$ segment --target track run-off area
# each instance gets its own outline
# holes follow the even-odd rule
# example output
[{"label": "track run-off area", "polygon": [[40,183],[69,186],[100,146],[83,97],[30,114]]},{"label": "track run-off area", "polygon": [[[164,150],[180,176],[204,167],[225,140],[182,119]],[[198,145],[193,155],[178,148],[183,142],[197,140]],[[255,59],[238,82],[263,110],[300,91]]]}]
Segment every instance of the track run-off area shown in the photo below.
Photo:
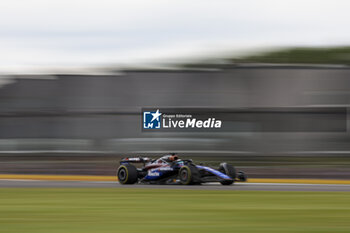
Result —
[{"label": "track run-off area", "polygon": [[238,182],[232,185],[226,186],[217,183],[208,183],[200,185],[192,185],[188,186],[184,185],[148,185],[144,184],[126,185],[119,184],[116,177],[108,176],[89,176],[39,175],[0,175],[0,188],[126,188],[149,189],[166,189],[211,190],[217,190],[266,191],[350,191],[350,180],[327,180],[305,179],[251,179],[246,183]]},{"label": "track run-off area", "polygon": [[[58,233],[75,232],[93,233],[100,232],[110,232],[133,233],[137,232],[152,233],[165,231],[170,233],[187,232],[197,233],[228,232],[257,232],[261,233],[282,232],[311,232],[338,233],[349,232],[350,202],[350,184],[346,184],[347,180],[320,180],[328,183],[314,183],[318,180],[309,180],[251,179],[246,183],[238,182],[232,185],[226,186],[216,183],[208,183],[200,185],[122,185],[118,183],[115,177],[91,177],[82,176],[83,180],[72,180],[80,177],[73,176],[50,176],[12,175],[6,179],[3,175],[0,180],[0,218],[1,232],[28,233],[41,233],[54,232]],[[67,180],[58,180],[63,178]]]}]

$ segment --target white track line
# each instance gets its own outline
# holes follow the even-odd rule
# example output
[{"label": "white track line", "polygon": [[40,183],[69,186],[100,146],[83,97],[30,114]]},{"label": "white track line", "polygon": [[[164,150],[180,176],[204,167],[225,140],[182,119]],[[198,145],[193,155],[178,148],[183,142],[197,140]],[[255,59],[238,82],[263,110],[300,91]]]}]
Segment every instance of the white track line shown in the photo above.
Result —
[{"label": "white track line", "polygon": [[[252,185],[252,186],[256,185],[265,186],[263,185],[282,186],[312,186],[337,187],[341,186],[345,187],[349,187],[350,185],[346,184],[317,184],[297,183],[245,183],[241,182],[239,183],[235,183],[231,186],[248,186]],[[120,184],[119,183],[114,181],[90,181],[68,180],[45,180],[25,179],[0,179],[0,181],[12,181],[17,182],[15,181],[24,182],[46,182],[50,181],[54,183],[55,182],[72,182],[91,183],[111,183],[109,184],[116,183]],[[220,186],[220,184],[218,183],[210,182],[212,183],[207,183],[203,184],[204,186],[208,185],[209,186]],[[165,185],[159,185],[162,186],[167,186]],[[156,185],[151,185],[154,186]]]}]

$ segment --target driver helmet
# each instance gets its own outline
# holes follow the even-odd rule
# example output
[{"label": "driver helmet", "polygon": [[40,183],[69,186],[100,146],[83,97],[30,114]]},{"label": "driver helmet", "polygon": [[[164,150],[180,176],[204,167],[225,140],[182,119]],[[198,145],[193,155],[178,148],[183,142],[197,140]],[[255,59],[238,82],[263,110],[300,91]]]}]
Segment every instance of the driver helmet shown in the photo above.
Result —
[{"label": "driver helmet", "polygon": [[180,158],[175,154],[170,154],[172,155],[168,155],[161,157],[168,162],[172,162],[177,160]]},{"label": "driver helmet", "polygon": [[172,154],[172,156],[171,154],[169,158],[170,160],[171,161],[175,161],[179,159],[179,158],[176,154]]}]

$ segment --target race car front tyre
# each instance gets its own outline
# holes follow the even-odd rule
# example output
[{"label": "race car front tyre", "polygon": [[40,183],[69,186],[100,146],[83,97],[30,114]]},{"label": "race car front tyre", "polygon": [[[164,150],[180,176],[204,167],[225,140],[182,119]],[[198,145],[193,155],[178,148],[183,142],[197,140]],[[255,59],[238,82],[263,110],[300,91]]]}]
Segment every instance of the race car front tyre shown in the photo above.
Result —
[{"label": "race car front tyre", "polygon": [[133,184],[137,182],[138,178],[138,172],[136,167],[132,165],[128,164],[124,165],[121,165],[118,169],[117,173],[118,179],[120,184]]},{"label": "race car front tyre", "polygon": [[197,168],[193,166],[188,166],[186,165],[180,168],[178,176],[179,176],[180,183],[184,185],[189,185],[199,183],[199,172]]},{"label": "race car front tyre", "polygon": [[236,179],[236,172],[235,168],[231,165],[226,163],[221,163],[219,169],[219,171],[227,175],[233,179],[231,180],[223,180],[219,182],[223,185],[229,185],[233,184],[235,179]]}]

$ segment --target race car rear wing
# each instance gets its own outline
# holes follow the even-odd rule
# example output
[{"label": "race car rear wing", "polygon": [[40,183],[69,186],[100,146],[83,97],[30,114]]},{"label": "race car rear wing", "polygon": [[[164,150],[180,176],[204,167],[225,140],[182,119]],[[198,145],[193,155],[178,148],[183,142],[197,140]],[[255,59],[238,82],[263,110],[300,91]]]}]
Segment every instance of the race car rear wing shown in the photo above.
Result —
[{"label": "race car rear wing", "polygon": [[146,163],[152,161],[152,159],[147,157],[125,157],[127,158],[123,158],[120,162],[120,164],[131,163]]}]

